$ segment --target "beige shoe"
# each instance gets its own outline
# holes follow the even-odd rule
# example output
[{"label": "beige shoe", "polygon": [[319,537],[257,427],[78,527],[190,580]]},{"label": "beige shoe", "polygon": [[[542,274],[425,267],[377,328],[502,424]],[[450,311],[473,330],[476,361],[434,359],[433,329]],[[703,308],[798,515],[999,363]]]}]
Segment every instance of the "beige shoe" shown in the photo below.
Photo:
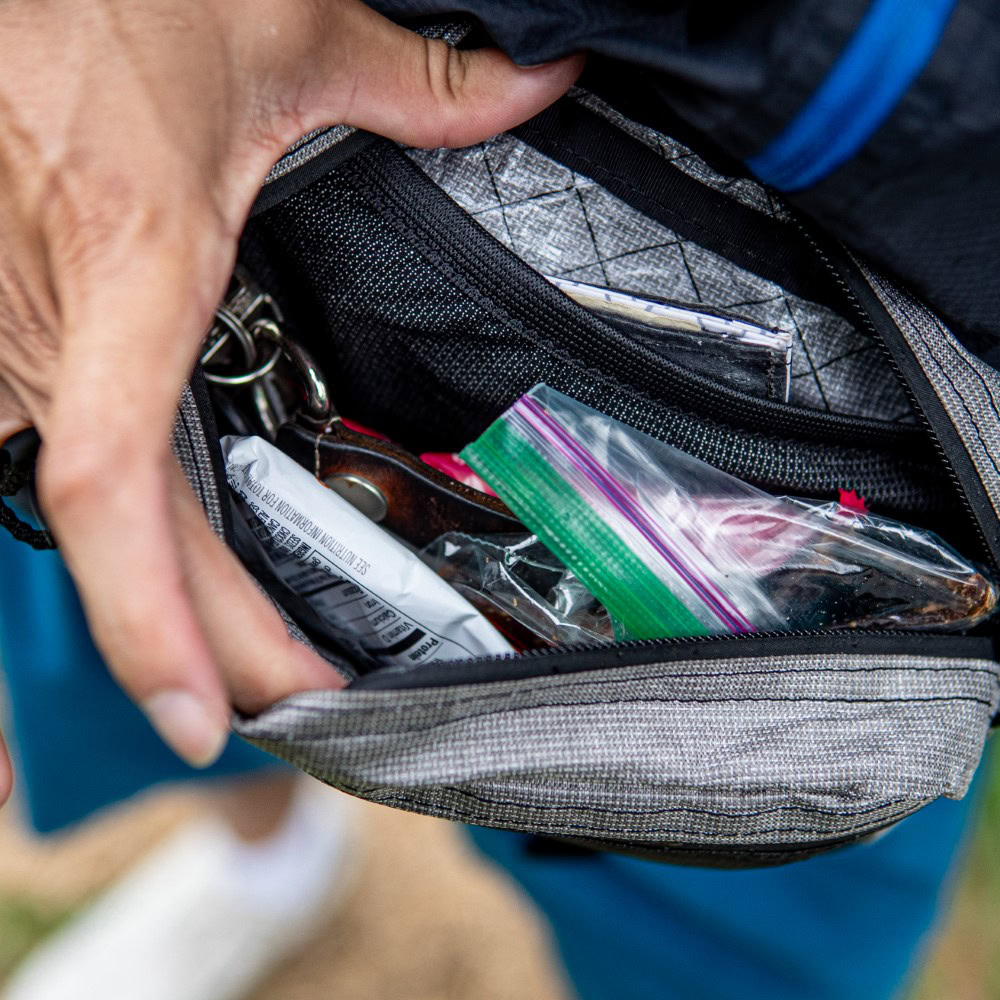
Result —
[{"label": "beige shoe", "polygon": [[259,885],[250,893],[245,849],[219,821],[200,820],[179,830],[82,913],[31,953],[4,990],[4,1000],[239,1000],[280,963],[294,954],[333,915],[353,883],[358,866],[357,811],[351,799],[311,780],[300,791],[292,811],[299,843],[280,847],[297,855],[287,883],[296,888],[274,907],[263,900]]}]

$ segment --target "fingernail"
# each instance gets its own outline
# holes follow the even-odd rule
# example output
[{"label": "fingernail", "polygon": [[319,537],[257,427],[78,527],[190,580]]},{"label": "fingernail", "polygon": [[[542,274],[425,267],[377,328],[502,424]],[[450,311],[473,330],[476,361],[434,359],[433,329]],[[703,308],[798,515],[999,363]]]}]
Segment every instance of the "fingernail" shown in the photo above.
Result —
[{"label": "fingernail", "polygon": [[228,729],[220,725],[200,700],[189,691],[181,689],[173,689],[159,692],[145,700],[141,707],[160,736],[174,751],[193,767],[204,768],[215,762],[221,753],[228,737]]}]

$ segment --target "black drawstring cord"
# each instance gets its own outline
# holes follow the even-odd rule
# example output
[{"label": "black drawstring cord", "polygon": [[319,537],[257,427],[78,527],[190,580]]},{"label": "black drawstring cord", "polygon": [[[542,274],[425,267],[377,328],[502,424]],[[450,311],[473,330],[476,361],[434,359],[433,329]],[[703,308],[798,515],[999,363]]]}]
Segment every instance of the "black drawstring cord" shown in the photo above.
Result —
[{"label": "black drawstring cord", "polygon": [[[19,518],[12,509],[0,500],[0,526],[13,536],[16,540],[27,544],[36,550],[45,550],[57,548],[55,542],[49,531],[37,529]],[[0,449],[0,498],[14,496],[30,483],[34,463],[26,461],[13,462],[7,450]]]}]

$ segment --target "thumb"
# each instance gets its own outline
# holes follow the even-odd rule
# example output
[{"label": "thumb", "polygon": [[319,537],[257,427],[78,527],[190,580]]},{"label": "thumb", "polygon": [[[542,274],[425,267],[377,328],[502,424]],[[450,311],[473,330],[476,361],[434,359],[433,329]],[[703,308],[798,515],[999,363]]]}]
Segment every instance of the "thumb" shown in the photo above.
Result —
[{"label": "thumb", "polygon": [[358,2],[335,6],[338,11],[337,22],[330,25],[329,40],[319,58],[312,63],[319,78],[304,88],[308,106],[299,108],[309,128],[333,122],[356,126],[413,146],[429,147],[470,145],[523,122],[558,99],[580,75],[586,58],[581,54],[533,68],[520,67],[497,49],[460,51],[439,40],[427,39],[395,24]]}]

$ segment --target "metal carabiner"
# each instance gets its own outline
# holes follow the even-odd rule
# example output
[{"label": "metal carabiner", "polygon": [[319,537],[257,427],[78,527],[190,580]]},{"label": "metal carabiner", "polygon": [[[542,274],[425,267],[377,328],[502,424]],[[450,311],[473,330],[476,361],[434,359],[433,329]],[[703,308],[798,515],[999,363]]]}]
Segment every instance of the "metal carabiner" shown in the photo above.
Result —
[{"label": "metal carabiner", "polygon": [[[262,291],[244,269],[237,267],[227,300],[216,310],[214,323],[205,338],[200,359],[206,380],[220,387],[232,389],[249,386],[260,423],[272,439],[283,422],[286,409],[281,403],[279,391],[269,378],[282,358],[286,358],[296,372],[304,392],[304,407],[300,415],[311,423],[325,424],[335,417],[326,381],[318,365],[306,349],[286,336],[282,329],[283,317],[280,309],[269,294]],[[234,361],[231,343],[234,338],[242,356]],[[260,350],[265,342],[272,347],[270,353]]]}]

